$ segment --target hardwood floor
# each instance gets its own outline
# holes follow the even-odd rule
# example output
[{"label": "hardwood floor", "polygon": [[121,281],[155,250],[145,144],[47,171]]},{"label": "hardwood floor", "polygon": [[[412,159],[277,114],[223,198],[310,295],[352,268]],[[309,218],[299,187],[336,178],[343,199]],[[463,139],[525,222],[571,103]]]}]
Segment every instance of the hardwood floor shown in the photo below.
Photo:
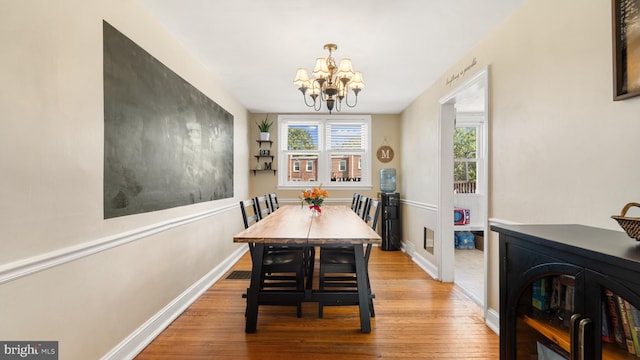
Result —
[{"label": "hardwood floor", "polygon": [[[376,316],[372,321],[372,331],[368,335],[360,332],[357,306],[324,307],[324,318],[318,319],[316,303],[304,303],[302,318],[296,318],[296,307],[276,306],[264,306],[260,307],[256,334],[245,334],[245,300],[241,296],[249,285],[249,280],[221,279],[205,293],[135,358],[140,360],[151,359],[328,359],[339,360],[364,359],[499,359],[499,337],[484,324],[481,309],[456,286],[435,281],[400,251],[383,251],[376,247],[372,252],[369,265],[372,288],[376,296],[374,303]],[[250,259],[247,253],[231,270],[250,270]]]}]

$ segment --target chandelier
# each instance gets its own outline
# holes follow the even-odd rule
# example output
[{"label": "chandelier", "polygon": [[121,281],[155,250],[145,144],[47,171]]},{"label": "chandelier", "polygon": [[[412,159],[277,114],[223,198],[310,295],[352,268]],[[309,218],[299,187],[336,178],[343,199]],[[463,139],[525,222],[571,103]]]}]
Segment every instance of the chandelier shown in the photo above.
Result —
[{"label": "chandelier", "polygon": [[[313,107],[315,111],[319,111],[322,107],[322,102],[325,102],[330,114],[335,109],[340,113],[343,100],[348,107],[355,107],[357,104],[357,96],[364,86],[363,76],[361,72],[354,72],[352,68],[351,60],[347,58],[341,60],[338,67],[331,53],[337,49],[337,44],[325,44],[324,49],[329,51],[329,56],[326,58],[317,58],[313,73],[313,79],[310,79],[307,70],[303,68],[298,69],[294,81],[294,83],[302,93],[305,104],[309,107]],[[349,90],[352,90],[355,97],[354,104],[349,104]]]}]

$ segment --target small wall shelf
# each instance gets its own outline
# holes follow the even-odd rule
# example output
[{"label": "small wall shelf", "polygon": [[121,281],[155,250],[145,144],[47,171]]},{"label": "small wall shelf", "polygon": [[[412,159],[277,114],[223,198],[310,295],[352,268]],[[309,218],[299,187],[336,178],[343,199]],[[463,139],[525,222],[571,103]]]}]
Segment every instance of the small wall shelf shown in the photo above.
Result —
[{"label": "small wall shelf", "polygon": [[257,172],[264,172],[273,171],[274,176],[276,175],[277,169],[252,169],[253,172],[255,177]]},{"label": "small wall shelf", "polygon": [[253,155],[256,159],[256,163],[260,164],[261,158],[267,158],[271,161],[264,163],[265,167],[260,169],[252,169],[254,176],[259,172],[273,171],[275,177],[277,170],[272,168],[272,166],[275,156],[270,154],[270,150],[261,150],[263,143],[268,143],[270,149],[274,141],[270,140],[255,140],[259,144],[258,149],[259,154]]},{"label": "small wall shelf", "polygon": [[273,142],[272,140],[256,140],[257,144],[258,143],[261,147],[263,143],[269,143],[269,146],[271,149]]}]

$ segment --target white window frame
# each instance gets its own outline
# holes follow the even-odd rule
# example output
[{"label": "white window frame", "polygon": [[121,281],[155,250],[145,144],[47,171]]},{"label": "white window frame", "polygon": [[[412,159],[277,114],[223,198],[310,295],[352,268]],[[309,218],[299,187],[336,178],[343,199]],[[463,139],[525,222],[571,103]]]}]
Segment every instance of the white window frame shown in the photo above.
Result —
[{"label": "white window frame", "polygon": [[338,167],[340,172],[345,172],[347,168],[347,161],[345,160],[339,160],[339,164]]},{"label": "white window frame", "polygon": [[[322,184],[324,189],[339,189],[370,190],[372,186],[372,144],[371,140],[372,128],[370,115],[346,115],[336,114],[330,115],[278,115],[278,141],[277,145],[278,157],[278,189],[304,189]],[[314,182],[288,181],[288,139],[287,129],[289,124],[303,124],[318,125],[318,150],[307,151],[311,154],[318,154],[318,161],[316,165],[317,176]],[[366,131],[364,149],[358,151],[328,150],[326,142],[326,126],[333,123],[348,123],[365,125]],[[343,181],[331,181],[331,154],[360,155],[361,178],[359,182]],[[296,153],[307,152],[296,150]]]},{"label": "white window frame", "polygon": [[294,160],[292,166],[293,167],[292,171],[295,172],[300,172],[300,161],[298,160]]},{"label": "white window frame", "polygon": [[306,163],[306,170],[307,172],[311,172],[314,171],[313,166],[313,161],[309,160],[307,160]]},{"label": "white window frame", "polygon": [[[455,194],[458,196],[473,196],[484,195],[483,189],[485,185],[483,181],[486,181],[485,154],[487,154],[487,149],[485,149],[485,129],[486,123],[480,119],[482,115],[474,114],[467,114],[458,116],[455,127],[464,128],[476,128],[476,157],[471,162],[476,162],[476,193],[466,194]],[[460,160],[462,159],[454,159],[454,162]]]}]

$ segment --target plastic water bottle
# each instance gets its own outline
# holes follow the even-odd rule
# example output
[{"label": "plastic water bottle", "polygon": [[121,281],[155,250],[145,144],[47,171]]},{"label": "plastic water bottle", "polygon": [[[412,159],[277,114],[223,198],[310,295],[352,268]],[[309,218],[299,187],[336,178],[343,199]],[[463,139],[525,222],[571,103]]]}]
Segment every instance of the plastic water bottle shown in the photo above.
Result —
[{"label": "plastic water bottle", "polygon": [[386,168],[384,169],[380,169],[380,188],[381,192],[388,193],[392,193],[396,191],[396,168]]}]

